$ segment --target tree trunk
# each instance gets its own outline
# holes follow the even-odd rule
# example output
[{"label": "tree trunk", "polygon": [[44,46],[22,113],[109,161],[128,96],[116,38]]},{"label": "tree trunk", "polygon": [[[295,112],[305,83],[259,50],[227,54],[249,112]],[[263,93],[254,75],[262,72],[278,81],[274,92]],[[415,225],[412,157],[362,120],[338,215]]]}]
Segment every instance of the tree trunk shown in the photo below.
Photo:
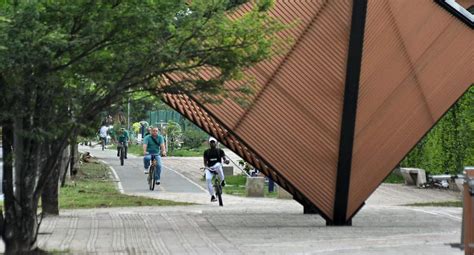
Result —
[{"label": "tree trunk", "polygon": [[28,121],[21,119],[17,119],[14,122],[13,136],[15,161],[14,159],[14,188],[13,193],[15,198],[10,201],[15,201],[14,207],[15,213],[14,217],[15,223],[7,223],[7,227],[12,226],[15,230],[14,238],[10,241],[11,247],[6,242],[6,252],[21,253],[29,252],[34,248],[37,234],[38,223],[37,216],[37,210],[39,197],[35,198],[34,194],[36,188],[37,172],[41,164],[43,159],[40,155],[42,144],[25,136],[19,132],[15,132],[15,130],[24,130],[24,125],[29,125]]},{"label": "tree trunk", "polygon": [[42,212],[46,215],[59,215],[59,184],[59,172],[62,165],[60,162],[53,170],[50,177],[47,181],[43,189],[41,196],[42,208]]},{"label": "tree trunk", "polygon": [[73,137],[71,144],[70,151],[70,165],[71,177],[74,177],[77,173],[77,169],[76,164],[78,161],[78,146],[76,142],[76,137]]},{"label": "tree trunk", "polygon": [[12,125],[10,123],[3,126],[3,156],[4,160],[3,171],[3,190],[5,197],[4,206],[5,210],[4,221],[4,225],[2,231],[2,235],[5,245],[5,254],[13,254],[26,253],[30,251],[32,240],[27,232],[32,231],[36,228],[31,228],[31,220],[26,220],[25,217],[35,220],[36,216],[21,208],[17,201],[17,197],[14,193],[13,184],[13,152],[12,154],[13,138]]},{"label": "tree trunk", "polygon": [[[38,204],[41,193],[46,182],[50,177],[50,173],[56,167],[58,159],[55,156],[64,148],[66,139],[58,139],[46,142],[39,140],[34,140],[29,136],[25,136],[23,130],[32,130],[28,122],[21,120],[15,120],[14,125],[12,123],[4,124],[3,129],[3,135],[4,169],[3,176],[4,182],[3,187],[5,196],[4,205],[5,210],[4,219],[4,227],[2,231],[2,235],[5,245],[5,254],[24,254],[29,253],[36,254],[41,252],[35,248],[39,225],[37,213]],[[28,127],[24,129],[22,125],[27,125]],[[11,150],[13,145],[14,151]]]},{"label": "tree trunk", "polygon": [[70,163],[70,150],[71,152],[70,145],[63,151],[61,162],[60,174],[61,178],[61,187],[64,187],[68,176],[70,177],[70,171],[68,171]]},{"label": "tree trunk", "polygon": [[42,204],[42,209],[43,213],[51,215],[59,215],[59,180],[61,176],[65,176],[61,180],[61,187],[64,186],[65,179],[66,175],[63,174],[66,173],[69,166],[69,149],[67,146],[60,155],[61,155],[59,162],[51,174],[51,176],[48,180],[44,188],[41,196]]}]

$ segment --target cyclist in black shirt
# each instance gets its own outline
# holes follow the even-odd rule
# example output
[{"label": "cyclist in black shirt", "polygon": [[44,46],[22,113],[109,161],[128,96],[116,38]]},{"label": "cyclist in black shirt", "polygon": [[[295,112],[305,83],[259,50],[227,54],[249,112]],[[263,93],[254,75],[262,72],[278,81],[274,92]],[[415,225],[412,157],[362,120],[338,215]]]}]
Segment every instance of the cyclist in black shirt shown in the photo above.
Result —
[{"label": "cyclist in black shirt", "polygon": [[216,200],[214,193],[213,187],[211,181],[213,176],[211,172],[212,171],[217,173],[221,182],[221,186],[224,187],[225,185],[224,176],[222,166],[222,161],[223,159],[225,164],[229,164],[229,160],[227,159],[223,150],[217,147],[217,140],[210,136],[209,141],[210,148],[204,152],[204,166],[210,168],[210,170],[206,168],[205,173],[206,180],[209,192],[211,196],[211,202],[215,202]]}]

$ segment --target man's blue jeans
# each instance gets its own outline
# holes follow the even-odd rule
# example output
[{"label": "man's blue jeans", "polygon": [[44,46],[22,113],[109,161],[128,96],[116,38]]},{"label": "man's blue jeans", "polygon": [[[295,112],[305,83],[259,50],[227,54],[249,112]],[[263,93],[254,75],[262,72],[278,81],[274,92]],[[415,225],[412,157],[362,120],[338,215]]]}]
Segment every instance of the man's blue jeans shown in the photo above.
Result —
[{"label": "man's blue jeans", "polygon": [[157,166],[155,170],[155,179],[156,181],[160,181],[162,167],[161,156],[158,154],[148,154],[144,156],[144,166],[145,170],[149,168],[151,159],[151,155],[154,155],[156,160],[157,160]]}]

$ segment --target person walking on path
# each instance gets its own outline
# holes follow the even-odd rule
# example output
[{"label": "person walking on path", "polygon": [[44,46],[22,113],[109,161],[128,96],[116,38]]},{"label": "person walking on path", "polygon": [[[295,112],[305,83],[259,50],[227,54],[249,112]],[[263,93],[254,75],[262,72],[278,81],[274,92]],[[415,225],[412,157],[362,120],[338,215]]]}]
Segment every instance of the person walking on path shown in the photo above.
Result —
[{"label": "person walking on path", "polygon": [[106,145],[107,145],[107,133],[108,129],[106,125],[104,124],[106,123],[103,123],[99,130],[99,134],[100,140],[102,144],[102,150],[104,150]]},{"label": "person walking on path", "polygon": [[203,157],[204,158],[205,174],[206,181],[209,193],[211,196],[211,202],[217,201],[215,197],[213,188],[212,183],[212,179],[213,175],[212,172],[216,172],[219,176],[219,180],[221,180],[221,186],[224,187],[225,185],[225,177],[223,173],[222,162],[223,159],[225,164],[229,164],[229,160],[227,159],[223,150],[217,147],[217,140],[213,137],[209,137],[209,144],[210,148],[205,151]]},{"label": "person walking on path", "polygon": [[156,185],[160,185],[160,180],[162,167],[161,156],[166,156],[166,151],[163,136],[158,134],[158,128],[154,127],[151,131],[151,135],[146,136],[143,141],[144,161],[145,174],[148,174],[148,168],[149,168],[152,155],[154,155],[156,160],[157,160],[157,164],[155,174]]}]

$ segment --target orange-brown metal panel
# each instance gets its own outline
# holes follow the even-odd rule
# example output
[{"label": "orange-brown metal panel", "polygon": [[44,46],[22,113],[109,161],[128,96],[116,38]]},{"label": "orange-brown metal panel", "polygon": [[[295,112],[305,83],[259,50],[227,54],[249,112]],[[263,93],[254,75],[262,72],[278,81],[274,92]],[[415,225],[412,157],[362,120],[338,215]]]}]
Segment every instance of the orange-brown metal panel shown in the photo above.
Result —
[{"label": "orange-brown metal panel", "polygon": [[355,135],[348,209],[347,217],[351,216],[376,188],[395,166],[474,81],[472,62],[474,34],[470,28],[447,12],[433,1],[428,0],[420,1],[400,0],[396,1],[384,0],[371,0],[368,4],[360,87]]},{"label": "orange-brown metal panel", "polygon": [[[215,105],[205,104],[206,110],[214,116],[254,150],[263,160],[272,164],[271,169],[263,164],[264,173],[271,174],[281,185],[301,198],[300,192],[323,211],[326,216],[331,217],[333,211],[341,110],[350,22],[351,5],[352,1],[312,1],[296,2],[278,1],[273,15],[290,24],[295,20],[299,21],[296,26],[280,35],[283,39],[290,36],[298,40],[287,53],[260,64],[246,72],[250,76],[255,77],[256,81],[254,87],[256,94],[249,97],[251,108],[245,109],[231,100],[225,99],[223,104]],[[196,123],[208,131],[211,124],[203,120],[199,107],[192,107],[180,97],[177,108]],[[233,144],[236,138],[230,135],[229,145],[234,146],[237,153],[252,162],[261,162],[254,156],[248,156],[248,149]],[[231,82],[226,85],[230,89],[238,86],[239,82]],[[299,135],[285,135],[285,130],[297,131]],[[212,73],[204,72],[202,77],[210,77]]]},{"label": "orange-brown metal panel", "polygon": [[463,187],[463,212],[464,224],[463,228],[464,232],[464,239],[462,240],[464,244],[465,254],[470,255],[474,255],[474,201],[474,197],[470,195],[469,188],[470,188],[468,184],[464,182]]},{"label": "orange-brown metal panel", "polygon": [[[166,102],[216,137],[246,160],[254,164],[301,200],[307,199],[319,208],[328,219],[333,218],[337,161],[347,56],[352,1],[322,1],[277,1],[273,14],[286,23],[300,17],[299,25],[282,33],[281,37],[292,36],[296,41],[289,51],[246,71],[247,76],[255,78],[256,82],[252,85],[257,93],[248,97],[250,108],[244,108],[233,101],[222,97],[225,103],[218,105],[195,103],[201,99],[182,96],[165,96]],[[469,28],[431,0],[369,0],[365,33],[352,165],[347,219],[353,214],[401,159],[467,88],[473,82],[472,67],[473,51],[471,45],[473,33]],[[231,82],[225,85],[231,89],[239,86],[242,82]],[[202,77],[210,77],[212,72],[204,71]],[[230,95],[239,96],[238,92]]]},{"label": "orange-brown metal panel", "polygon": [[198,126],[202,128],[212,135],[219,139],[224,144],[239,154],[243,159],[252,164],[262,171],[265,175],[270,176],[282,187],[290,191],[294,196],[294,197],[300,201],[304,200],[303,195],[289,183],[275,172],[275,171],[266,165],[248,148],[241,144],[235,136],[217,124],[217,120],[215,119],[206,112],[194,101],[184,95],[175,95],[165,94],[162,99],[172,107],[181,111],[187,113],[186,117],[190,117],[188,113],[192,112],[192,119],[200,118],[199,122],[195,122]]},{"label": "orange-brown metal panel", "polygon": [[[279,37],[284,40],[291,38],[296,42],[302,36],[311,22],[324,7],[326,1],[322,0],[314,0],[312,1],[300,1],[296,2],[290,1],[277,1],[271,15],[275,17],[288,25],[293,24],[290,29],[285,30],[279,34]],[[275,52],[275,56],[271,59],[258,64],[247,71],[246,74],[251,77],[255,78],[255,83],[252,87],[255,93],[247,98],[251,103],[257,98],[262,89],[266,86],[268,82],[279,69],[286,59],[287,52]],[[232,127],[238,123],[241,117],[245,114],[246,110],[232,100],[226,100],[220,96],[220,99],[224,99],[223,103],[218,105],[206,104],[206,108],[210,110],[213,114],[228,126]],[[240,83],[236,82],[230,82],[225,85],[229,88],[234,88]],[[231,97],[239,96],[231,92]]]},{"label": "orange-brown metal panel", "polygon": [[327,215],[332,217],[333,210],[340,127],[346,61],[347,57],[351,7],[350,1],[329,1],[294,47],[291,53],[249,111],[233,131],[254,149],[282,175],[292,183]]}]

